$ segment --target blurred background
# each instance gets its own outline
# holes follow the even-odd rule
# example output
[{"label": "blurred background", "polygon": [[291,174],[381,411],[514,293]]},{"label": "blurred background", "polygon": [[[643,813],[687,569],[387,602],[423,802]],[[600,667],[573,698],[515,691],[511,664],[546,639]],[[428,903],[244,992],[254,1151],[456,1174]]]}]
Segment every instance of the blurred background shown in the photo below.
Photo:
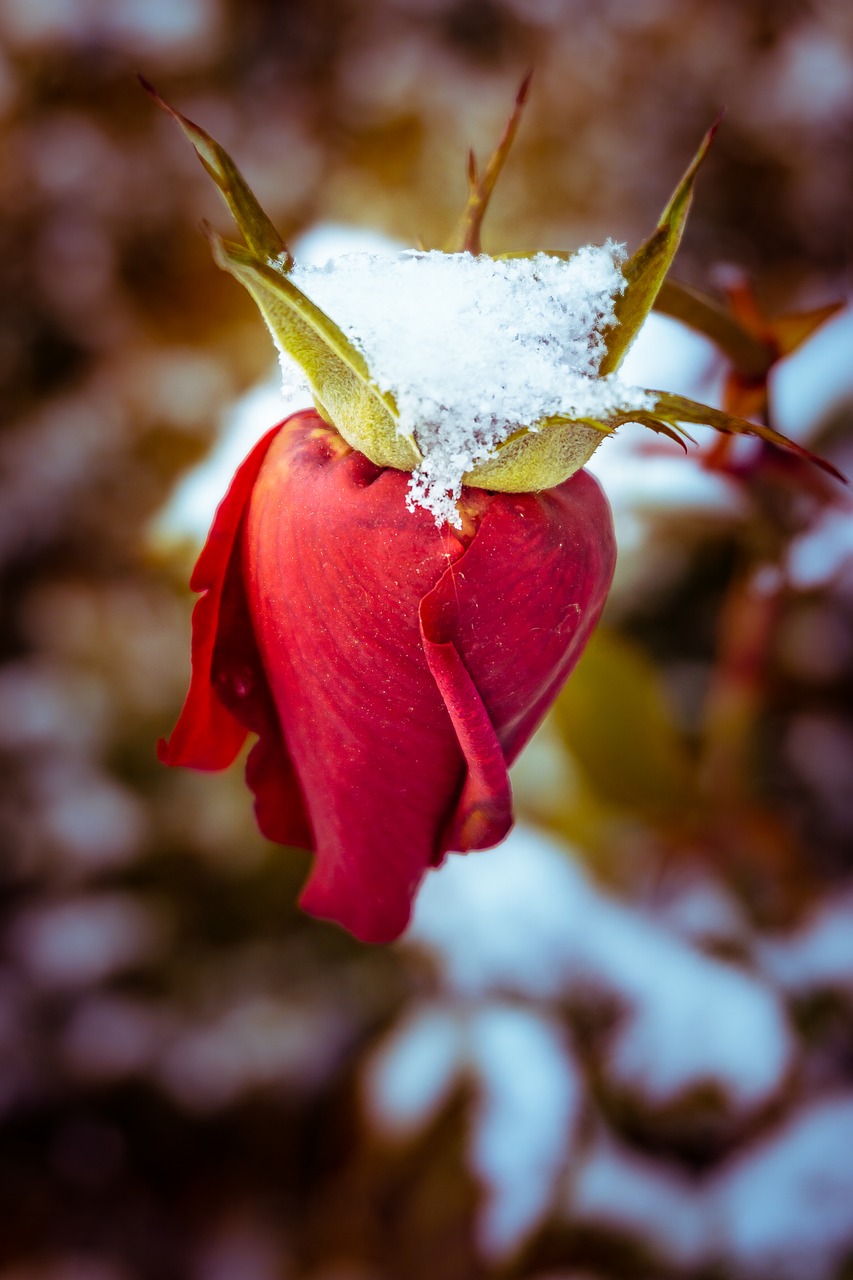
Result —
[{"label": "blurred background", "polygon": [[[519,829],[498,852],[453,859],[426,883],[411,932],[394,947],[370,949],[294,911],[308,856],[268,846],[256,835],[240,767],[213,777],[160,768],[153,747],[177,716],[189,674],[189,568],[236,455],[282,414],[272,347],[249,298],[212,264],[199,220],[230,230],[216,193],[178,132],[137,87],[137,71],[229,148],[279,228],[294,244],[359,245],[366,233],[440,246],[464,203],[466,147],[489,151],[527,66],[536,66],[533,94],[487,228],[486,248],[563,248],[612,236],[637,246],[719,107],[728,112],[704,171],[675,274],[713,293],[748,274],[771,317],[847,300],[853,217],[853,7],[838,0],[318,0],[2,0],[0,7],[0,847],[0,1280],[631,1280],[849,1280],[853,1273],[853,509],[841,487],[757,444],[720,453],[704,438],[690,456],[629,426],[594,461],[613,505],[621,551],[617,581],[601,630],[557,707],[514,771]],[[773,422],[853,474],[853,317],[846,306],[771,375]],[[636,380],[719,402],[728,371],[709,344],[669,320],[653,319],[630,357]]]}]

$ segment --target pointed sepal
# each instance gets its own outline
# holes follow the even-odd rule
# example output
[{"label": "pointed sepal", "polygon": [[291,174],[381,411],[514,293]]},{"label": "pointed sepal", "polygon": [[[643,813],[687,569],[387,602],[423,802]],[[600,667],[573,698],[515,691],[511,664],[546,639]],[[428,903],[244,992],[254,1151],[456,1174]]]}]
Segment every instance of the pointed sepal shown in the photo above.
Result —
[{"label": "pointed sepal", "polygon": [[194,148],[203,166],[222,194],[247,244],[259,258],[277,264],[283,271],[291,270],[293,260],[285,243],[261,207],[236,165],[226,151],[204,130],[179,112],[164,100],[147,80],[140,76],[140,83],[149,95],[179,126]]},{"label": "pointed sepal", "polygon": [[607,335],[607,350],[598,372],[603,375],[616,371],[651,310],[680,243],[692,200],[696,177],[721,120],[719,115],[703,140],[696,154],[675,189],[654,232],[626,262],[623,271],[627,284],[624,292],[615,301],[616,322]]},{"label": "pointed sepal", "polygon": [[664,425],[689,438],[682,424],[690,423],[708,426],[724,434],[752,436],[803,458],[816,465],[845,484],[848,480],[833,464],[768,426],[747,420],[678,395],[653,390],[649,394],[656,398],[651,410],[637,413],[623,412],[607,420],[611,429],[628,422],[638,422],[658,430]]},{"label": "pointed sepal", "polygon": [[412,470],[422,458],[413,440],[397,430],[398,415],[393,396],[376,388],[365,359],[336,324],[281,272],[242,246],[223,240],[211,228],[205,227],[216,263],[239,281],[253,297],[279,350],[294,359],[307,374],[319,412],[349,443],[379,465],[389,465],[404,470]]},{"label": "pointed sepal", "polygon": [[307,374],[319,413],[353,446],[377,464],[411,471],[422,459],[412,435],[398,431],[399,416],[393,396],[375,386],[364,357],[335,323],[287,277],[293,265],[292,256],[227,152],[198,126],[166,103],[142,77],[140,82],[153,99],[177,122],[225,199],[246,242],[244,246],[225,241],[204,223],[215,261],[242,284],[255,300],[279,350],[294,360]]}]

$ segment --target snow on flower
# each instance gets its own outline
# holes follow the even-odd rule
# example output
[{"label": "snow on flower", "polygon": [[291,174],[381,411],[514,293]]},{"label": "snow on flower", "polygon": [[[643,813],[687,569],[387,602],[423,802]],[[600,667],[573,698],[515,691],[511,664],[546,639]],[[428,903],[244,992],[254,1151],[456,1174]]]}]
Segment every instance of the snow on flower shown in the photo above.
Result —
[{"label": "snow on flower", "polygon": [[599,419],[619,410],[651,408],[654,397],[622,382],[618,375],[596,378],[605,349],[604,331],[616,322],[614,300],[627,286],[621,270],[625,248],[609,241],[602,247],[586,246],[567,259],[540,253],[531,258],[492,258],[486,255],[407,252],[396,256],[358,253],[336,258],[321,267],[295,265],[289,277],[336,322],[365,357],[377,387],[392,394],[399,411],[398,432],[414,438],[424,458],[410,480],[409,503],[426,506],[439,524],[454,522],[464,475],[493,454],[519,427],[556,416]]},{"label": "snow on flower", "polygon": [[183,713],[159,757],[167,764],[219,770],[232,762],[250,731],[259,738],[246,765],[260,830],[274,841],[310,848],[317,855],[301,902],[309,911],[337,921],[365,940],[389,941],[404,931],[421,878],[449,852],[491,847],[508,834],[513,818],[508,770],[571,672],[600,616],[613,575],[615,551],[610,509],[595,480],[581,469],[607,435],[632,420],[677,440],[684,422],[702,423],[803,451],[771,430],[670,393],[632,388],[619,379],[618,368],[657,298],[682,235],[699,167],[715,130],[709,131],[650,236],[630,258],[613,242],[568,253],[481,253],[481,223],[527,96],[528,76],[499,146],[483,171],[469,163],[469,198],[449,251],[354,255],[321,268],[299,266],[228,155],[208,134],[147,90],[175,118],[231,210],[246,243],[230,243],[209,230],[214,258],[253,295],[281,353],[296,361],[307,377],[315,405],[269,430],[240,467],[216,516],[190,585],[202,594],[193,617],[193,676]]}]

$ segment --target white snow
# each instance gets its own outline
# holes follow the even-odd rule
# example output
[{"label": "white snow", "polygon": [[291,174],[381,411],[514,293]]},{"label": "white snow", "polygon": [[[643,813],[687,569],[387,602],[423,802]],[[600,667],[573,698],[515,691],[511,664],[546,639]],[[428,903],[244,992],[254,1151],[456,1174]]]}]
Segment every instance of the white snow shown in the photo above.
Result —
[{"label": "white snow", "polygon": [[474,1088],[469,1125],[469,1163],[484,1190],[476,1228],[483,1256],[502,1259],[514,1250],[543,1218],[559,1181],[573,1154],[584,1094],[581,1076],[565,1032],[549,1014],[504,1001],[425,1003],[415,1009],[382,1041],[369,1062],[363,1082],[365,1102],[373,1124],[386,1136],[405,1139],[424,1129],[463,1078]]},{"label": "white snow", "polygon": [[[629,1234],[642,1233],[665,1244],[668,1256],[681,1263],[693,1259],[708,1236],[688,1185],[655,1166],[647,1171],[599,1150],[588,1165],[580,1144],[580,1122],[590,1105],[563,1012],[576,996],[587,996],[621,1012],[599,1066],[605,1084],[633,1095],[647,1107],[666,1106],[698,1087],[715,1084],[728,1104],[728,1119],[746,1121],[778,1094],[790,1068],[792,1043],[781,1001],[758,977],[705,954],[597,888],[563,848],[521,826],[496,850],[452,858],[423,885],[405,944],[427,950],[435,964],[437,989],[386,1035],[370,1059],[363,1081],[366,1110],[383,1135],[407,1140],[430,1124],[461,1080],[472,1084],[468,1157],[484,1191],[477,1232],[484,1256],[504,1259],[529,1236],[558,1197],[561,1178],[578,1178],[576,1217],[593,1221],[615,1203],[607,1188],[617,1185],[618,1219]],[[667,1230],[667,1197],[684,1216],[677,1230]]]},{"label": "white snow", "polygon": [[621,272],[624,250],[610,241],[602,247],[585,246],[567,261],[540,253],[529,259],[496,260],[484,255],[410,251],[396,255],[359,253],[338,257],[320,268],[297,263],[289,278],[333,320],[364,355],[376,385],[394,395],[399,412],[398,431],[415,437],[424,459],[413,475],[409,500],[430,510],[438,523],[457,521],[456,505],[464,474],[486,459],[514,432],[550,416],[599,419],[619,409],[651,407],[652,399],[616,376],[596,377],[605,348],[604,330],[615,321],[613,300],[626,286]]},{"label": "white snow", "polygon": [[182,478],[150,527],[149,535],[155,543],[168,545],[188,537],[199,544],[204,541],[218,504],[225,495],[237,469],[257,442],[274,424],[298,409],[310,406],[310,393],[302,389],[288,397],[283,394],[279,380],[275,378],[255,386],[237,401],[226,417],[219,437],[204,460]]},{"label": "white snow", "polygon": [[812,1101],[707,1176],[693,1182],[665,1163],[635,1154],[617,1144],[602,1128],[568,1186],[563,1213],[570,1222],[626,1236],[680,1268],[706,1270],[738,1280],[836,1280],[842,1263],[853,1255],[853,1095],[848,1093]]},{"label": "white snow", "polygon": [[722,946],[741,950],[748,942],[750,931],[745,912],[722,883],[696,868],[687,866],[670,873],[665,898],[655,904],[655,918],[682,938],[706,950]]},{"label": "white snow", "polygon": [[721,407],[723,361],[713,343],[707,338],[670,317],[653,311],[648,317],[626,355],[621,370],[626,381],[702,400],[706,404]]},{"label": "white snow", "polygon": [[[648,554],[649,535],[662,513],[671,518],[693,517],[725,523],[743,519],[747,504],[737,485],[722,475],[707,471],[692,446],[685,457],[675,444],[630,427],[607,438],[588,464],[604,485],[613,510],[620,552],[614,595],[655,590],[662,575],[658,556]],[[310,396],[294,364],[285,399],[272,380],[250,390],[225,416],[219,438],[206,460],[183,479],[152,526],[153,541],[167,544],[187,538],[201,543],[237,465],[267,428],[290,412],[310,405]],[[808,440],[817,422],[852,391],[849,362],[845,362],[853,310],[849,307],[775,370],[771,384],[776,425],[797,440]],[[713,404],[718,402],[720,361],[709,342],[668,317],[652,314],[629,352],[621,373],[625,383],[674,391]],[[794,585],[807,588],[822,585],[847,570],[853,559],[850,546],[851,512],[840,505],[792,545],[788,572]],[[353,257],[400,261],[400,244],[359,229],[320,224],[293,246],[300,270],[316,279],[332,279],[329,263]],[[702,440],[714,434],[695,426],[691,432]],[[486,388],[495,380],[492,366]],[[343,315],[332,316],[341,325]]]},{"label": "white snow", "polygon": [[[605,488],[613,512],[619,554],[611,599],[617,603],[626,599],[647,601],[678,578],[689,560],[680,554],[679,540],[671,536],[659,547],[649,550],[656,533],[670,521],[726,524],[743,519],[747,510],[746,496],[730,478],[704,468],[700,451],[688,442],[686,454],[676,443],[629,424],[606,439],[586,465]],[[628,352],[621,373],[626,382],[674,392],[713,406],[720,403],[722,361],[711,342],[673,319],[653,311]],[[689,431],[701,446],[714,439],[716,432],[693,424]],[[749,447],[749,440],[733,442]]]},{"label": "white snow", "polygon": [[137,998],[110,993],[97,992],[85,995],[75,1007],[62,1036],[62,1058],[74,1075],[102,1082],[146,1071],[154,1059],[163,1040],[173,1030],[174,1018],[173,1010]]},{"label": "white snow", "polygon": [[405,1137],[424,1128],[436,1114],[457,1080],[463,1055],[464,1027],[457,1011],[436,1003],[424,1003],[413,1008],[382,1041],[368,1063],[364,1081],[365,1101],[374,1123],[382,1133],[395,1137]]},{"label": "white snow", "polygon": [[841,403],[853,399],[853,364],[849,358],[853,343],[853,306],[848,306],[823,325],[794,353],[774,368],[770,381],[775,427],[799,443],[808,443],[813,439],[815,430]]},{"label": "white snow", "polygon": [[853,502],[843,494],[838,500],[838,505],[827,509],[799,536],[789,546],[787,552],[787,576],[792,586],[804,590],[825,587],[842,576],[853,577]]},{"label": "white snow", "polygon": [[775,982],[786,991],[798,995],[829,991],[844,994],[853,1000],[853,884],[821,904],[799,928],[790,934],[765,936],[758,945],[757,954],[762,965]]},{"label": "white snow", "polygon": [[[773,370],[770,383],[775,426],[796,441],[811,445],[820,430],[845,403],[853,403],[853,368],[849,355],[853,341],[853,307],[848,306],[819,328],[807,342]],[[790,545],[787,552],[787,575],[792,586],[805,591],[820,588],[842,578],[853,579],[853,497],[839,485],[833,488],[834,504],[826,509]],[[832,458],[849,476],[853,459],[848,437],[844,449]]]},{"label": "white snow", "polygon": [[475,1015],[470,1024],[470,1053],[478,1087],[471,1137],[471,1163],[487,1194],[478,1219],[478,1237],[484,1255],[496,1258],[505,1257],[540,1222],[554,1193],[557,1180],[571,1158],[583,1099],[583,1084],[566,1035],[556,1023],[537,1012],[508,1004],[489,1004]]},{"label": "white snow", "polygon": [[428,876],[418,898],[408,940],[429,947],[450,990],[469,999],[497,992],[540,1001],[562,1000],[573,994],[586,994],[624,1010],[611,1042],[605,1072],[613,1085],[639,1095],[647,1106],[664,1105],[709,1082],[720,1088],[733,1112],[747,1113],[767,1102],[780,1088],[789,1067],[794,1046],[781,1002],[757,977],[733,965],[701,953],[636,910],[622,904],[598,889],[564,850],[533,830],[518,826],[499,849],[463,857],[451,856],[442,868]]},{"label": "white snow", "polygon": [[45,986],[63,989],[83,988],[105,981],[121,971],[149,962],[161,953],[167,941],[168,924],[161,904],[145,903],[136,896],[115,891],[88,894],[42,903],[20,913],[14,922],[10,937],[11,951],[32,980]]},{"label": "white snow", "polygon": [[306,230],[293,244],[293,252],[298,264],[325,267],[339,257],[360,253],[386,256],[398,254],[406,248],[404,244],[370,228],[352,226],[340,223],[322,222]]},{"label": "white snow", "polygon": [[853,1095],[847,1094],[821,1100],[801,1109],[772,1134],[722,1169],[709,1189],[709,1207],[716,1250],[729,1265],[724,1274],[756,1280],[830,1280],[840,1274],[840,1264],[853,1255]]},{"label": "white snow", "polygon": [[347,1031],[329,1008],[255,993],[223,1005],[215,1014],[203,1014],[198,1022],[182,1025],[157,1066],[160,1082],[182,1107],[200,1113],[228,1106],[245,1093],[265,1088],[310,1092],[323,1083],[336,1063]]},{"label": "white snow", "polygon": [[707,1245],[704,1207],[699,1190],[685,1175],[666,1163],[641,1156],[617,1145],[602,1127],[576,1175],[571,1181],[566,1214],[573,1223],[640,1240],[670,1261],[681,1267],[692,1267],[702,1260]]}]

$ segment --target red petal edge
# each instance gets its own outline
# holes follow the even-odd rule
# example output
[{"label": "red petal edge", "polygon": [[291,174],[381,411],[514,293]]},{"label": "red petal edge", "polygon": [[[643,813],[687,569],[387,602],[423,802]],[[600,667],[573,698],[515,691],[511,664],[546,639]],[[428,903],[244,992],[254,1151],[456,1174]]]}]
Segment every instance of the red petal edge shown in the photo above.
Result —
[{"label": "red petal edge", "polygon": [[513,824],[511,789],[503,752],[485,706],[457,648],[447,637],[445,631],[447,612],[455,607],[454,564],[445,571],[437,584],[420,602],[421,638],[427,662],[450,717],[467,766],[467,775],[459,798],[436,853],[436,862],[449,850],[461,852],[492,847],[507,835]]},{"label": "red petal edge", "polygon": [[314,836],[306,811],[303,795],[287,748],[270,701],[269,716],[265,725],[258,730],[260,736],[249,754],[246,766],[246,781],[255,798],[254,807],[256,821],[260,832],[267,839],[277,844],[310,850],[314,848]]},{"label": "red petal edge", "polygon": [[280,423],[261,439],[238,469],[225,496],[217,509],[207,540],[197,562],[190,581],[191,590],[202,593],[192,613],[192,674],[187,698],[171,737],[158,743],[158,759],[167,766],[183,766],[209,771],[223,769],[233,762],[247,736],[248,726],[228,710],[214,688],[214,662],[229,566],[238,547],[238,540],[247,505],[268,449],[280,429]]}]

